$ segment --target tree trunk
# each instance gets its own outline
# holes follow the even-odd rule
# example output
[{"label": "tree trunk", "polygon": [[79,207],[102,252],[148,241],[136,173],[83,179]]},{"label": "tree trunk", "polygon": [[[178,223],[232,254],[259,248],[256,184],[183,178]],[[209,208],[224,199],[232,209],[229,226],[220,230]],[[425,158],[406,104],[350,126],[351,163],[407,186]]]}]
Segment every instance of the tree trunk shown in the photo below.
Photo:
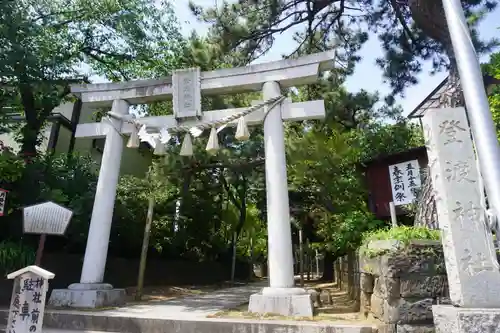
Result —
[{"label": "tree trunk", "polygon": [[42,124],[37,114],[37,109],[35,103],[35,99],[32,88],[29,84],[20,84],[19,89],[22,103],[25,115],[26,122],[21,131],[22,135],[22,142],[20,154],[22,156],[29,162],[32,157],[36,156],[36,149],[38,137]]},{"label": "tree trunk", "polygon": [[334,279],[334,265],[335,259],[332,253],[330,252],[325,252],[324,256],[323,265],[324,263],[322,278],[321,276],[321,280],[326,281],[333,281]]},{"label": "tree trunk", "polygon": [[28,162],[32,158],[36,156],[37,152],[36,148],[37,148],[38,135],[40,130],[36,124],[30,124],[26,123],[23,127],[21,131],[22,135],[22,142],[21,146],[20,155],[24,157]]},{"label": "tree trunk", "polygon": [[335,277],[335,281],[337,285],[337,286],[340,290],[342,287],[342,278],[341,261],[341,257],[337,257],[335,261],[335,267],[334,271]]},{"label": "tree trunk", "polygon": [[438,229],[438,223],[437,218],[436,205],[434,197],[434,193],[429,168],[426,168],[423,172],[423,184],[422,189],[419,196],[417,210],[415,217],[414,226],[425,227],[432,229]]}]

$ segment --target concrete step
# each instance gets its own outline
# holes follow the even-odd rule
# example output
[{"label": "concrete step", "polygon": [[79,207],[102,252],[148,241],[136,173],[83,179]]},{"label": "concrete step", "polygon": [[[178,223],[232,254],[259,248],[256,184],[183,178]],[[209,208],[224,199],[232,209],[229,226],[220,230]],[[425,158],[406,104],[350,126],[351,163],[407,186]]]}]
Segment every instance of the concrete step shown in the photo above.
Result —
[{"label": "concrete step", "polygon": [[[53,329],[43,328],[43,332],[40,333],[105,333],[107,332],[97,331],[79,330],[69,330],[57,329]],[[2,328],[1,327],[0,332],[6,332],[6,328]]]},{"label": "concrete step", "polygon": [[[147,333],[232,333],[251,333],[255,332],[264,333],[299,333],[376,333],[377,329],[369,325],[353,325],[330,322],[291,321],[277,320],[262,320],[191,317],[187,315],[175,318],[169,318],[166,313],[155,317],[147,316],[151,313],[140,313],[122,312],[118,310],[112,311],[93,311],[45,310],[43,333],[59,333],[66,332],[71,333],[94,332]],[[6,325],[8,314],[8,310],[0,310],[0,324]]]}]

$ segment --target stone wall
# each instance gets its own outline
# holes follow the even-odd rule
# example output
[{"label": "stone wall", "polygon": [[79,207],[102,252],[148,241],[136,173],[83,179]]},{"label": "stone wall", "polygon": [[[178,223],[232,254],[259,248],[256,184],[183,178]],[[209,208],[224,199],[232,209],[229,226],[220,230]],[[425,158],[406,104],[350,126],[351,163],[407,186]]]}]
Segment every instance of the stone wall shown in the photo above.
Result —
[{"label": "stone wall", "polygon": [[361,251],[360,258],[360,311],[377,319],[381,322],[379,329],[379,333],[429,333],[434,332],[432,309],[433,304],[446,303],[448,292],[447,280],[441,243],[432,241],[414,241],[406,246],[397,241],[375,241],[370,243],[366,251]]}]

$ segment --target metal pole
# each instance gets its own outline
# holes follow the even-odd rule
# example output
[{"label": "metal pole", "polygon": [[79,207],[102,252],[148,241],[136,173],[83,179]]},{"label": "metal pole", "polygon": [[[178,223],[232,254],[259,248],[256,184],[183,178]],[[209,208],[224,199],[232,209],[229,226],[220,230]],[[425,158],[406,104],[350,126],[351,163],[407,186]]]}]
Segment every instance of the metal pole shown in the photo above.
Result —
[{"label": "metal pole", "polygon": [[311,263],[310,252],[310,243],[308,238],[306,241],[306,261],[307,277],[307,281],[310,281],[311,277],[311,268],[310,261]]},{"label": "metal pole", "polygon": [[233,246],[232,253],[231,272],[231,283],[234,284],[235,280],[235,273],[236,255],[237,238],[237,234],[235,231],[233,234]]},{"label": "metal pole", "polygon": [[299,229],[299,264],[300,282],[300,286],[303,287],[304,287],[304,257],[303,238],[303,233],[302,229]]},{"label": "metal pole", "polygon": [[320,275],[319,268],[319,255],[317,250],[315,250],[315,255],[316,271],[316,277],[318,280]]},{"label": "metal pole", "polygon": [[491,114],[486,93],[484,87],[483,79],[478,58],[471,40],[463,9],[460,0],[443,0],[443,5],[456,59],[470,123],[481,168],[481,172],[483,177],[490,207],[494,209],[496,217],[500,212],[500,151],[494,123]]},{"label": "metal pole", "polygon": [[254,254],[253,237],[253,233],[252,231],[250,238],[250,270],[249,279],[252,280],[254,276]]}]

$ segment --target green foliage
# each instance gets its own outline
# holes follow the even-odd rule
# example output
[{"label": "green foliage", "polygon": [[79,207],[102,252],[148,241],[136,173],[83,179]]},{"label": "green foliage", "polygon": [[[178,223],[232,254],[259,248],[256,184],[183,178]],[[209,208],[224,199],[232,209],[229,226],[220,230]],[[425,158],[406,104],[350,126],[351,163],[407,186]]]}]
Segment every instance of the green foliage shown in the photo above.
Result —
[{"label": "green foliage", "polygon": [[0,244],[0,274],[4,276],[15,271],[30,265],[34,264],[35,258],[35,251],[31,247],[18,243],[10,241],[2,241]]},{"label": "green foliage", "polygon": [[[20,157],[12,157],[11,168],[7,167],[0,169],[0,179],[4,180],[8,175],[12,173],[12,169],[22,172],[22,177],[13,178],[8,182],[4,183],[4,187],[10,191],[7,200],[7,215],[2,219],[6,219],[6,230],[10,232],[10,236],[21,236],[21,230],[20,222],[23,207],[48,201],[53,201],[72,210],[74,214],[66,234],[70,240],[67,244],[68,248],[84,247],[93,204],[97,181],[96,163],[89,157],[76,155],[72,156],[62,155],[42,155],[33,159],[28,164]],[[9,237],[9,232],[6,232],[2,237]]]},{"label": "green foliage", "polygon": [[[83,81],[81,64],[113,81],[132,78],[158,77],[168,75],[173,68],[198,66],[203,70],[240,66],[256,57],[256,53],[246,53],[244,48],[236,48],[221,36],[218,23],[206,38],[193,34],[187,39],[181,38],[170,5],[157,7],[144,0],[82,2],[74,0],[62,7],[60,0],[50,3],[36,0],[25,8],[35,8],[48,18],[32,21],[30,11],[14,2],[1,3],[19,18],[18,29],[24,29],[33,41],[33,53],[22,44],[21,51],[27,54],[22,71],[11,70],[4,75],[15,89],[6,92],[6,99],[0,98],[1,105],[12,105],[26,114],[28,132],[22,132],[24,140],[32,138],[44,121],[45,112],[50,112],[67,92],[67,78]],[[124,176],[119,181],[109,249],[111,255],[134,257],[139,256],[149,197],[154,197],[155,203],[151,240],[151,255],[196,260],[230,260],[234,233],[237,233],[237,253],[240,258],[248,258],[251,254],[257,261],[265,262],[267,247],[267,233],[263,135],[261,126],[252,129],[250,141],[244,142],[235,141],[234,129],[228,128],[219,133],[220,152],[212,156],[204,150],[209,131],[194,142],[195,157],[191,158],[179,156],[179,144],[169,145],[165,158],[154,157],[154,163],[144,178]],[[289,181],[292,211],[298,221],[311,221],[307,236],[324,250],[339,255],[358,246],[364,232],[379,228],[385,224],[375,219],[366,208],[366,191],[362,163],[378,155],[398,152],[422,144],[421,135],[418,128],[401,120],[401,108],[382,103],[381,96],[363,91],[352,93],[343,88],[346,76],[353,71],[357,52],[366,38],[366,32],[346,29],[335,32],[346,41],[339,50],[339,60],[347,66],[335,70],[318,84],[282,92],[297,100],[325,99],[327,114],[326,121],[308,121],[286,125]],[[66,250],[83,251],[96,188],[97,168],[89,157],[40,156],[27,163],[19,159],[9,167],[10,161],[0,161],[0,179],[7,179],[7,189],[17,189],[9,198],[9,228],[19,233],[19,207],[51,199],[75,211],[67,239],[58,244]],[[202,100],[203,110],[249,106],[251,100],[261,98],[258,93],[224,96],[204,96]],[[142,114],[161,115],[171,114],[171,100],[142,107]],[[0,69],[2,59],[11,61],[15,52],[9,49],[0,56]],[[36,102],[34,106],[19,97],[30,92]],[[300,55],[309,52],[313,48],[300,46]],[[48,60],[51,53],[56,54],[52,59],[64,60],[53,64]],[[327,46],[332,39],[330,34],[323,41]],[[31,76],[29,82],[21,81],[27,75]],[[68,9],[62,12],[55,11],[56,7]],[[14,38],[22,38],[14,32],[10,32]],[[0,28],[7,29],[7,25],[0,23]],[[183,137],[176,137],[172,140],[181,141]]]},{"label": "green foliage", "polygon": [[[383,227],[384,223],[373,218],[366,205],[367,191],[363,164],[380,155],[388,155],[423,145],[422,133],[419,127],[409,123],[400,117],[400,107],[379,106],[378,95],[362,91],[356,94],[346,92],[340,85],[342,81],[337,77],[336,81],[329,78],[317,85],[299,90],[298,99],[325,98],[326,112],[326,122],[313,122],[306,125],[307,130],[300,126],[289,126],[287,133],[288,171],[290,186],[296,194],[290,202],[300,216],[306,214],[314,220],[314,232],[320,239],[323,248],[340,256],[358,246],[363,232]],[[391,125],[384,122],[388,117],[397,121]]]},{"label": "green foliage", "polygon": [[[212,24],[210,32],[212,38],[226,49],[232,49],[235,53],[245,55],[247,64],[267,53],[274,44],[278,36],[284,33],[293,34],[297,43],[296,50],[285,56],[294,56],[304,51],[313,52],[336,49],[336,64],[348,74],[352,73],[354,64],[360,60],[359,52],[363,43],[367,41],[371,33],[376,35],[385,53],[383,57],[377,60],[377,64],[381,67],[393,90],[393,94],[400,94],[410,85],[417,83],[417,74],[423,70],[422,62],[426,60],[433,63],[433,71],[446,70],[449,63],[444,45],[435,36],[448,35],[442,33],[446,27],[442,7],[431,2],[427,2],[430,8],[418,7],[431,13],[419,16],[435,20],[432,37],[423,29],[422,22],[427,23],[419,17],[411,17],[413,8],[402,1],[378,1],[366,0],[345,2],[344,0],[327,1],[307,0],[264,0],[240,2],[223,1],[210,8],[204,8],[193,1],[189,2],[192,12],[203,22]],[[472,36],[478,52],[489,51],[496,41],[483,42],[479,41],[477,31],[473,29],[485,15],[496,7],[497,0],[468,0],[462,2],[472,30]]]},{"label": "green foliage", "polygon": [[430,229],[423,227],[397,226],[398,227],[387,228],[381,229],[363,234],[362,240],[362,244],[365,245],[372,241],[379,240],[397,240],[402,242],[405,244],[409,244],[410,241],[415,240],[440,240],[441,235],[439,230]]},{"label": "green foliage", "polygon": [[376,230],[384,226],[385,222],[373,218],[373,215],[364,211],[349,211],[343,213],[331,215],[329,219],[322,219],[317,223],[318,233],[325,241],[323,246],[327,251],[341,255],[358,248],[361,243],[363,234],[368,231]]},{"label": "green foliage", "polygon": [[492,54],[490,57],[490,61],[486,64],[483,65],[483,70],[485,73],[490,75],[498,79],[500,78],[500,52],[499,52]]},{"label": "green foliage", "polygon": [[429,229],[425,227],[396,226],[398,227],[380,229],[364,233],[362,237],[362,241],[359,250],[361,254],[371,257],[379,255],[387,251],[386,249],[380,250],[375,250],[368,248],[369,242],[380,240],[393,240],[400,241],[405,246],[409,245],[412,240],[435,240],[437,241],[441,239],[441,234],[439,230]]},{"label": "green foliage", "polygon": [[[497,136],[500,136],[500,85],[495,85],[497,86],[492,87],[488,95],[489,102],[492,115],[497,131]],[[482,69],[485,74],[489,75],[498,80],[500,80],[500,52],[491,55],[490,60],[487,64],[484,64]]]},{"label": "green foliage", "polygon": [[53,109],[65,99],[70,91],[69,83],[86,82],[88,74],[100,74],[114,81],[125,79],[149,77],[156,72],[151,69],[160,66],[171,68],[176,67],[177,55],[183,48],[183,40],[170,2],[161,2],[154,6],[148,0],[99,0],[95,1],[73,0],[56,0],[52,1],[40,0],[7,0],[0,3],[0,81],[2,88],[0,95],[0,113],[17,112],[26,115],[26,123],[22,130],[22,151],[29,155],[35,155],[40,130]]},{"label": "green foliage", "polygon": [[14,182],[21,178],[24,166],[24,162],[20,160],[14,155],[6,153],[4,154],[0,153],[0,185]]},{"label": "green foliage", "polygon": [[[249,253],[251,238],[254,245],[254,252],[260,252],[259,248],[266,248],[249,233],[247,226],[256,214],[262,219],[265,202],[264,192],[265,188],[262,170],[264,159],[262,129],[257,128],[252,130],[252,139],[247,142],[239,142],[234,137],[234,128],[228,128],[219,133],[219,143],[221,148],[216,155],[207,154],[205,149],[209,130],[193,142],[195,153],[193,159],[179,156],[180,145],[169,145],[167,154],[162,161],[162,173],[169,187],[168,191],[172,194],[172,202],[169,203],[170,215],[163,220],[165,226],[157,237],[161,241],[155,247],[163,253],[174,253],[184,257],[200,259],[230,257],[234,231],[238,236],[238,253],[244,255]],[[209,38],[203,38],[194,33],[187,39],[186,47],[180,57],[183,67],[199,67],[203,70],[232,67],[241,64],[239,55],[228,52]],[[225,109],[223,108],[249,106],[252,100],[261,98],[258,93],[221,96],[203,96],[202,101],[202,110]],[[171,100],[146,106],[142,110],[144,114],[153,115],[171,114]],[[256,223],[261,230],[255,231],[255,235],[265,234],[265,224],[260,220]],[[180,204],[178,221],[174,221],[175,209],[173,202],[178,200]],[[170,74],[160,66],[157,75]],[[184,137],[178,136],[172,140],[181,142]]]},{"label": "green foliage", "polygon": [[152,247],[160,253],[164,251],[168,253],[171,251],[172,239],[174,236],[174,229],[175,201],[177,197],[176,189],[169,184],[161,175],[158,163],[154,163],[147,174],[144,178],[140,178],[128,175],[122,176],[118,184],[115,211],[113,218],[112,235],[110,246],[111,253],[127,256],[135,257],[139,255],[142,242],[142,237],[138,236],[143,234],[146,218],[149,198],[153,197],[155,202],[150,243]]},{"label": "green foliage", "polygon": [[245,224],[243,228],[243,233],[237,245],[237,254],[243,258],[253,258],[254,262],[265,262],[267,255],[267,226],[260,216],[261,214],[255,205],[251,204],[247,209]]}]

